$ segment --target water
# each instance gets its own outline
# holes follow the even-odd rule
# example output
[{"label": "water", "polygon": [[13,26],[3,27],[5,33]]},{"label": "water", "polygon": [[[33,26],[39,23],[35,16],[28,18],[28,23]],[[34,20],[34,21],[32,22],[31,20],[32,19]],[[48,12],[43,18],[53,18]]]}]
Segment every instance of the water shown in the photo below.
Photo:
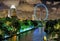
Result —
[{"label": "water", "polygon": [[33,41],[38,41],[36,40],[41,41],[43,41],[43,37],[47,35],[45,34],[47,33],[43,32],[43,29],[41,33],[41,28],[37,28],[39,29],[34,30],[32,38]]}]

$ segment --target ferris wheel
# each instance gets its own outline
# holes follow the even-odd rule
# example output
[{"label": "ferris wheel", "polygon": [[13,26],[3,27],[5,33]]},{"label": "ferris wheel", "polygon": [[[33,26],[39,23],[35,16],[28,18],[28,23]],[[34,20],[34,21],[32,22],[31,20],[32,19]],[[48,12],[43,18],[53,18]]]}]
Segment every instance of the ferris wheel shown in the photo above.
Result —
[{"label": "ferris wheel", "polygon": [[[34,15],[33,13],[35,20],[40,20],[38,19],[43,20],[47,20],[48,18],[48,11],[47,7],[43,4],[37,4],[34,9]],[[38,10],[37,9],[40,9],[39,12],[40,15],[37,16],[38,13],[37,12]],[[40,16],[39,18],[37,17]],[[39,7],[40,8],[38,8],[38,7]]]},{"label": "ferris wheel", "polygon": [[[37,24],[42,26],[38,27],[38,33],[37,32],[36,37],[37,35],[38,34],[39,34],[40,37],[39,37],[38,41],[43,41],[43,38],[47,39],[45,38],[46,34],[44,31],[45,26],[42,24],[45,24],[41,21],[44,21],[48,19],[48,8],[43,4],[37,4],[34,9],[34,15],[33,13],[35,20],[40,21],[42,22]],[[38,6],[40,9],[39,14],[40,14],[40,18],[39,15],[38,16],[37,14],[37,10]],[[37,40],[33,38],[33,41]],[[46,13],[43,13],[43,9],[45,12]],[[35,37],[34,34],[33,37]],[[35,32],[35,31],[34,30],[34,32]],[[46,41],[47,41],[47,40],[46,39]]]}]

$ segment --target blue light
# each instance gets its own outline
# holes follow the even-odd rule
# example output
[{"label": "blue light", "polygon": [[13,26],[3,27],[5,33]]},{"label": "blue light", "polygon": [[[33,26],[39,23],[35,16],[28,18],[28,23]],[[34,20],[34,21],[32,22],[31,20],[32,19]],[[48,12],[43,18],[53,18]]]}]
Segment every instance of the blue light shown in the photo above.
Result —
[{"label": "blue light", "polygon": [[46,33],[45,32],[41,32],[41,29],[38,28],[34,30],[32,37],[33,41],[38,41],[36,40],[40,41],[43,41],[43,36],[46,36]]},{"label": "blue light", "polygon": [[4,38],[6,38],[10,36],[5,34]]},{"label": "blue light", "polygon": [[35,29],[37,30],[34,30],[32,37],[33,41],[38,41],[36,40],[40,41],[40,38],[41,36],[39,32],[39,29]]},{"label": "blue light", "polygon": [[24,30],[20,29],[20,32],[24,32],[32,29],[33,28],[35,27],[33,26],[31,26],[25,29]]}]

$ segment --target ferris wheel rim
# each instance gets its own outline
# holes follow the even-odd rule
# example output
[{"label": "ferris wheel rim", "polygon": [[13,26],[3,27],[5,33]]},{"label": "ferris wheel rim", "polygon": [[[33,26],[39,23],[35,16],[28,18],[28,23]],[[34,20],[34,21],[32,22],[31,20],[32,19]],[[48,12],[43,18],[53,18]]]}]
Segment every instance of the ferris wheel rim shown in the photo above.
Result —
[{"label": "ferris wheel rim", "polygon": [[43,6],[44,7],[46,11],[46,15],[44,19],[42,20],[47,20],[48,18],[48,8],[43,4],[37,4],[34,8],[34,15],[37,20],[38,20],[36,16],[37,7],[39,6]]}]

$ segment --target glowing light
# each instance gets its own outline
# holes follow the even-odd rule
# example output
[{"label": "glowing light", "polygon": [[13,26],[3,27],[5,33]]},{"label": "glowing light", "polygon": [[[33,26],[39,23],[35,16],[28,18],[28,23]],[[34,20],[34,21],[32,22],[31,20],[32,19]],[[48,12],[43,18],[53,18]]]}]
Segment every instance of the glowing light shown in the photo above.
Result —
[{"label": "glowing light", "polygon": [[15,5],[11,5],[10,9],[11,8],[12,9],[16,9]]},{"label": "glowing light", "polygon": [[3,37],[6,38],[10,36],[6,35]]},{"label": "glowing light", "polygon": [[44,37],[44,41],[48,40],[47,39],[45,35]]},{"label": "glowing light", "polygon": [[32,27],[29,27],[25,29],[24,30],[20,29],[20,32],[22,32],[30,30],[33,28],[34,28],[34,26],[30,26]]}]

